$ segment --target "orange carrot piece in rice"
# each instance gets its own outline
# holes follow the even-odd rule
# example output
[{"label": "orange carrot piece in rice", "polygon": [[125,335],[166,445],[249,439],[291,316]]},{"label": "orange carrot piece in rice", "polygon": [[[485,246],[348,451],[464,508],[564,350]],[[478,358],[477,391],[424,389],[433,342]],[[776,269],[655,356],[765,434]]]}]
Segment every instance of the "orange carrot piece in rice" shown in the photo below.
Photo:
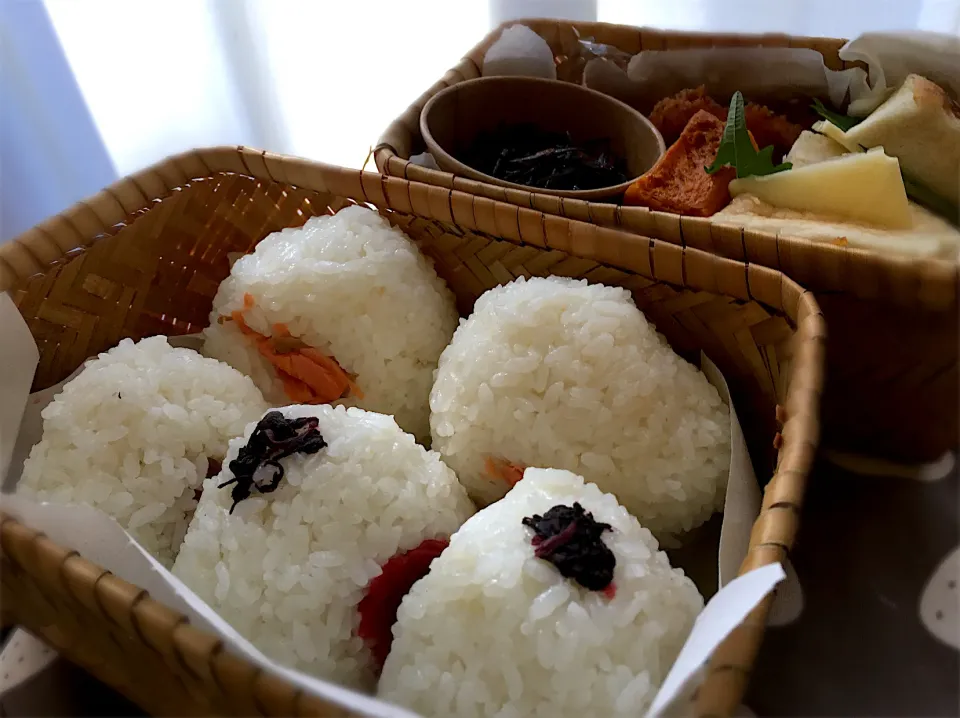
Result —
[{"label": "orange carrot piece in rice", "polygon": [[525,467],[510,462],[505,460],[487,456],[484,461],[487,473],[494,479],[502,480],[512,487],[518,483],[523,477]]},{"label": "orange carrot piece in rice", "polygon": [[[236,310],[230,315],[243,333],[254,337],[258,352],[273,366],[284,387],[284,391],[291,400],[300,403],[322,404],[331,402],[352,394],[363,399],[363,394],[350,376],[334,359],[311,347],[298,345],[300,341],[294,341],[289,348],[276,346],[283,343],[275,340],[289,340],[293,337],[285,323],[276,323],[272,326],[273,336],[263,336],[246,325],[242,311]],[[252,305],[252,295],[244,294],[244,305]]]},{"label": "orange carrot piece in rice", "polygon": [[346,382],[351,394],[363,400],[364,394],[354,381],[352,376],[343,369],[335,359],[312,347],[305,347],[300,350],[301,354],[323,367],[339,380]]},{"label": "orange carrot piece in rice", "polygon": [[231,317],[243,334],[252,335],[261,336],[248,326],[245,321],[241,311],[235,310],[231,313]]},{"label": "orange carrot piece in rice", "polygon": [[284,391],[290,400],[299,404],[305,404],[314,403],[314,393],[311,388],[301,381],[283,372],[277,371],[278,375],[284,387]]},{"label": "orange carrot piece in rice", "polygon": [[258,352],[271,363],[278,372],[288,375],[305,384],[312,392],[314,403],[328,403],[343,397],[349,390],[349,380],[337,364],[338,373],[331,371],[329,363],[321,364],[304,355],[302,350],[282,354],[275,351],[268,337],[257,342]]},{"label": "orange carrot piece in rice", "polygon": [[319,398],[323,399],[324,403],[334,401],[347,395],[349,388],[349,383],[344,374],[331,371],[328,366],[314,362],[301,351],[290,355],[293,370],[292,374],[306,383],[313,389]]}]

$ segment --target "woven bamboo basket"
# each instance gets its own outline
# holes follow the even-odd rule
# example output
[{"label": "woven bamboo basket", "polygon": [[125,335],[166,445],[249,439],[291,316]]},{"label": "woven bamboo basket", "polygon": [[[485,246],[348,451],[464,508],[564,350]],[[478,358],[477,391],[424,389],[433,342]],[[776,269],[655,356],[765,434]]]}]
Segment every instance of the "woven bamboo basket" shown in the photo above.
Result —
[{"label": "woven bamboo basket", "polygon": [[846,40],[778,35],[721,35],[668,32],[609,24],[534,19],[507,22],[493,31],[389,126],[374,151],[376,165],[385,174],[425,182],[578,220],[621,229],[738,260],[777,269],[817,294],[833,339],[827,353],[827,389],[824,400],[823,443],[906,461],[930,461],[958,445],[960,422],[960,316],[958,309],[958,264],[942,260],[913,260],[711,223],[709,218],[684,217],[648,209],[560,198],[540,193],[501,187],[410,164],[408,157],[425,149],[419,131],[420,112],[428,100],[441,89],[480,76],[483,57],[503,28],[521,21],[546,39],[557,57],[569,56],[580,35],[631,53],[699,47],[788,47],[816,49],[830,69],[844,69],[849,65],[837,56]]},{"label": "woven bamboo basket", "polygon": [[[825,328],[814,296],[776,271],[440,188],[239,148],[217,148],[186,153],[126,179],[40,225],[0,249],[0,290],[11,291],[40,348],[35,391],[62,380],[89,356],[113,346],[122,338],[193,333],[206,325],[217,285],[229,272],[228,254],[248,251],[268,233],[357,202],[373,206],[415,240],[451,286],[464,314],[483,291],[519,276],[555,274],[628,287],[641,308],[678,351],[691,358],[704,349],[726,375],[751,441],[755,461],[769,481],[742,571],[785,559],[794,541],[806,480],[816,450]],[[21,624],[156,715],[351,715],[348,711],[313,698],[225,652],[219,640],[200,631],[132,585],[54,543],[6,515],[0,533],[3,619]],[[729,715],[741,698],[763,634],[768,603],[762,604],[719,649],[697,698],[700,715]]]}]

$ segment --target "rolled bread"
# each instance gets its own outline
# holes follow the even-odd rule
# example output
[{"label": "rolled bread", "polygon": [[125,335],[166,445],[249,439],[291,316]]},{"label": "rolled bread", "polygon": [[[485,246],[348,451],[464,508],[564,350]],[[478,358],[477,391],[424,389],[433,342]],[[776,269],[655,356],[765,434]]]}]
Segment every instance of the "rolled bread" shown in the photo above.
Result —
[{"label": "rolled bread", "polygon": [[919,75],[911,74],[893,94],[863,121],[844,133],[844,144],[851,148],[858,145],[868,148],[882,146],[887,154],[897,157],[904,172],[944,198],[954,202],[960,202],[960,106],[938,85]]}]

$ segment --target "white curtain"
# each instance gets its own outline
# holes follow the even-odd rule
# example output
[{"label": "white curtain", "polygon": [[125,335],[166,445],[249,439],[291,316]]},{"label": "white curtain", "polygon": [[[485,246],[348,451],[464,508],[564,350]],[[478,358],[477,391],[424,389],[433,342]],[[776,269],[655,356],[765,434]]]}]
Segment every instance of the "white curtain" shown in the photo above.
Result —
[{"label": "white curtain", "polygon": [[43,4],[39,2],[11,2],[0,0],[0,242],[14,236],[87,195],[92,194],[116,178],[115,170],[51,26]]},{"label": "white curtain", "polygon": [[775,32],[797,35],[851,38],[863,32],[917,29],[960,34],[960,1],[951,0],[597,0],[599,20],[607,22],[687,30],[706,30],[718,32]]},{"label": "white curtain", "polygon": [[777,0],[317,0],[1,0],[0,38],[2,138],[0,162],[0,242],[113,180],[189,147],[225,144],[244,144],[359,168],[384,127],[499,22],[516,17],[551,16],[689,30],[779,32],[810,35],[853,36],[863,31],[917,28],[960,33],[960,0]]},{"label": "white curtain", "polygon": [[380,2],[376,0],[47,0],[50,16],[119,173],[127,173],[177,151],[212,144],[246,144],[359,168],[384,127],[463,55],[490,28],[487,1],[415,0],[411,2]]}]

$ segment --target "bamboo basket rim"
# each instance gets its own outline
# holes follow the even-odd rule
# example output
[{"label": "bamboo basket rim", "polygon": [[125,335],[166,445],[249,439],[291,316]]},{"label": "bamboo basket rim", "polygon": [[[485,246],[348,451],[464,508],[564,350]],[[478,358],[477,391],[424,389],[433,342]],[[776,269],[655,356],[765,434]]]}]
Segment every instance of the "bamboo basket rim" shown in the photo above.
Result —
[{"label": "bamboo basket rim", "polygon": [[[11,290],[24,281],[45,272],[54,266],[73,259],[97,241],[117,234],[159,202],[193,182],[223,173],[245,175],[258,180],[276,182],[316,191],[336,193],[338,188],[317,185],[309,179],[311,171],[319,170],[354,179],[346,189],[361,194],[363,203],[374,204],[400,201],[400,207],[390,206],[390,211],[417,212],[409,195],[409,187],[419,187],[427,192],[432,204],[444,204],[451,208],[455,197],[462,202],[506,206],[495,201],[454,190],[361,170],[350,170],[298,157],[240,146],[224,145],[187,151],[169,157],[157,164],[118,180],[94,195],[47,219],[0,246],[0,292]],[[509,205],[511,213],[523,218],[536,217],[543,228],[548,225],[576,227],[595,236],[615,239],[617,243],[647,245],[652,256],[655,248],[682,258],[694,257],[709,264],[745,267],[745,279],[740,288],[727,287],[733,297],[745,301],[756,300],[786,315],[796,323],[801,320],[794,308],[806,303],[807,314],[821,315],[813,294],[779,271],[755,264],[712,255],[691,247],[678,247],[665,241],[551,215],[541,211]],[[750,273],[780,274],[784,301],[791,294],[796,302],[776,301],[770,296],[758,297],[750,290]],[[449,217],[471,229],[490,235],[506,229],[515,232],[499,238],[516,243],[525,241],[519,234],[520,219],[511,227],[483,225],[475,213],[470,217]],[[650,267],[638,267],[617,257],[596,260],[658,281],[673,282],[655,275]],[[683,274],[684,287],[709,291],[718,290]],[[72,238],[67,247],[57,238],[65,224]],[[135,191],[141,206],[132,207],[130,189]],[[157,178],[162,178],[163,186],[157,184]]]},{"label": "bamboo basket rim", "polygon": [[[377,167],[384,174],[461,190],[498,200],[541,209],[572,219],[598,223],[676,243],[723,254],[737,260],[754,261],[762,255],[764,264],[794,276],[787,263],[795,256],[807,264],[812,256],[820,266],[803,268],[798,277],[818,292],[843,293],[862,298],[939,311],[953,311],[960,302],[960,262],[938,257],[913,257],[888,254],[797,237],[717,223],[710,218],[689,217],[640,207],[617,205],[611,217],[602,204],[577,199],[552,197],[532,190],[501,187],[414,164],[396,148],[411,145],[411,139],[419,136],[419,117],[424,106],[438,91],[481,75],[481,58],[504,29],[513,25],[572,27],[582,37],[598,32],[637,36],[640,50],[668,50],[702,46],[705,41],[722,46],[730,44],[814,49],[822,54],[826,65],[835,64],[837,69],[859,66],[863,63],[831,59],[825,52],[837,52],[848,40],[828,37],[794,36],[782,33],[714,33],[703,31],[667,31],[609,23],[532,17],[506,21],[494,28],[436,83],[423,92],[382,134],[372,153]],[[877,286],[907,277],[906,287],[891,293]],[[774,249],[759,249],[759,243],[771,243]],[[858,281],[858,273],[869,277]]]},{"label": "bamboo basket rim", "polygon": [[[493,239],[563,251],[660,282],[746,301],[757,301],[788,319],[795,332],[791,377],[784,401],[786,416],[777,410],[781,447],[772,480],[768,483],[740,573],[785,559],[794,542],[802,494],[818,443],[818,411],[823,384],[824,320],[813,294],[776,270],[724,258],[661,241],[586,224],[442,188],[238,146],[222,146],[183,152],[122,180],[0,246],[0,291],[14,290],[29,279],[79,255],[99,239],[115,235],[146,212],[185,187],[221,175],[234,174],[346,198],[384,210],[457,225]],[[173,658],[189,675],[210,674],[219,694],[230,696],[232,677],[243,675],[258,710],[267,715],[274,699],[290,691],[286,682],[228,653],[220,639],[190,625],[185,617],[152,599],[145,591],[113,575],[17,521],[0,509],[0,547],[23,565],[49,567],[60,592],[83,586],[95,592],[100,610],[115,624],[120,614],[131,624],[136,640]],[[727,714],[731,707],[710,702],[740,698],[764,631],[772,596],[768,596],[740,625],[714,655],[697,703],[700,715]],[[342,709],[297,689],[285,705],[298,715],[346,715]]]}]

